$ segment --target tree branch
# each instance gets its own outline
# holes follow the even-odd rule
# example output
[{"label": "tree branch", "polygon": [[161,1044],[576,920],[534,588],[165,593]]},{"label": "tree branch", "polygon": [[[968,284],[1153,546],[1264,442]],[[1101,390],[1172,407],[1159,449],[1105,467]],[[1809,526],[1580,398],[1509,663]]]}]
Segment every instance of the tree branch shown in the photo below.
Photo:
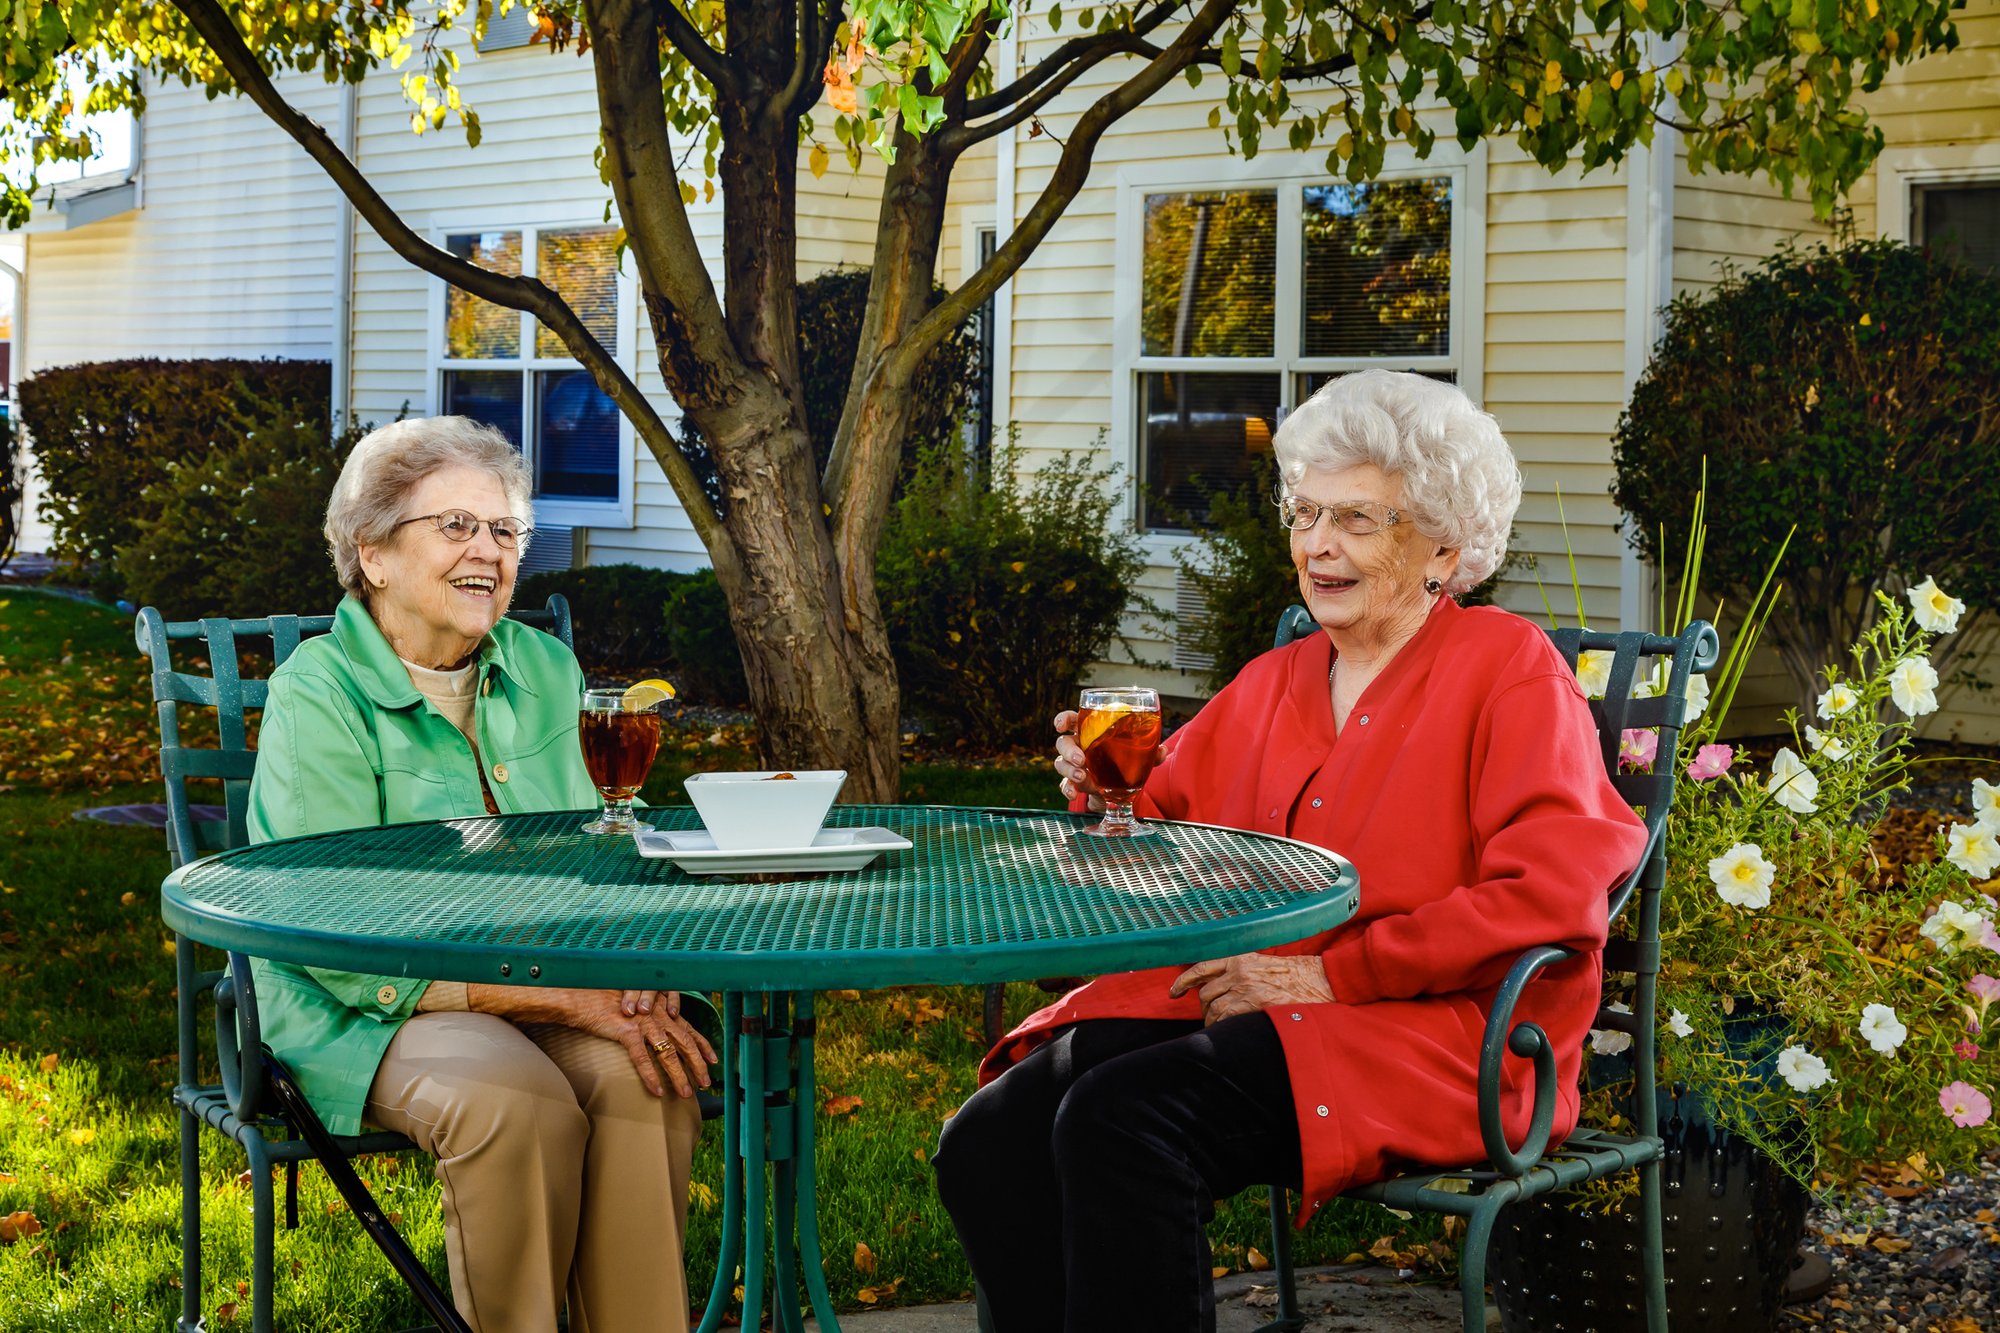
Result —
[{"label": "tree branch", "polygon": [[811,32],[801,34],[800,61],[803,77],[795,79],[796,87],[790,102],[785,106],[785,115],[794,122],[807,113],[819,99],[823,84],[814,77],[822,67],[842,10],[842,0],[823,0],[816,6],[808,0],[803,0],[800,11],[811,15]]},{"label": "tree branch", "polygon": [[[562,298],[536,279],[499,274],[460,258],[426,241],[399,217],[325,131],[284,99],[217,0],[173,0],[211,49],[238,88],[317,162],[378,235],[399,256],[416,267],[493,304],[530,313],[553,332],[655,449],[680,463],[687,489],[675,482],[698,533],[705,523],[719,530],[700,487],[682,459],[674,436],[636,385]],[[700,504],[688,504],[689,494]]]},{"label": "tree branch", "polygon": [[1029,120],[1084,73],[1114,54],[1142,55],[1153,61],[1163,54],[1163,50],[1131,34],[1117,34],[1115,39],[1096,45],[1003,114],[981,124],[949,126],[943,131],[955,152],[962,152],[973,145],[996,137]]},{"label": "tree branch", "polygon": [[652,9],[659,29],[673,46],[710,84],[718,96],[740,97],[742,84],[740,74],[724,54],[715,49],[671,0],[652,0]]},{"label": "tree branch", "polygon": [[1160,26],[1184,7],[1185,0],[1174,0],[1158,5],[1133,23],[1130,28],[1108,33],[1080,36],[1066,41],[1013,83],[985,97],[972,99],[966,104],[965,119],[970,121],[1005,110],[1058,74],[1071,62],[1089,57],[1100,46],[1111,42],[1110,49],[1090,59],[1091,64],[1099,63],[1106,55],[1123,51],[1157,57],[1159,50],[1142,43],[1143,51],[1132,46],[1129,39],[1142,38]]},{"label": "tree branch", "polygon": [[1206,0],[1177,38],[1131,79],[1097,100],[1079,116],[1049,181],[1026,215],[1017,223],[989,261],[920,320],[887,356],[913,365],[953,329],[964,323],[1021,265],[1058,220],[1085,182],[1096,146],[1108,128],[1152,96],[1187,65],[1233,9],[1235,0]]},{"label": "tree branch", "polygon": [[770,113],[777,117],[785,117],[807,83],[809,74],[815,67],[812,51],[812,35],[817,8],[815,0],[797,0],[795,31],[797,53],[791,73],[784,87],[770,100]]}]

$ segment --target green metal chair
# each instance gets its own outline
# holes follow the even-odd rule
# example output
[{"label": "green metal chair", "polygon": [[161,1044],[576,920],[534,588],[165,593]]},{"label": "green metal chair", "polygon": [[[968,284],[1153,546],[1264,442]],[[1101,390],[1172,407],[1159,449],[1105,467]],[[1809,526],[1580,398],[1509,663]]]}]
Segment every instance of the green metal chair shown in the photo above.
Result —
[{"label": "green metal chair", "polygon": [[[1514,1023],[1513,1011],[1524,986],[1546,967],[1575,956],[1560,946],[1539,946],[1519,956],[1497,993],[1482,1039],[1479,1072],[1479,1119],[1487,1160],[1464,1169],[1417,1171],[1350,1191],[1347,1196],[1407,1211],[1424,1210],[1465,1217],[1468,1225],[1461,1255],[1462,1323],[1467,1333],[1485,1328],[1485,1271],[1488,1243],[1500,1210],[1513,1202],[1635,1169],[1639,1174],[1645,1316],[1652,1333],[1667,1329],[1660,1170],[1663,1153],[1655,1096],[1655,992],[1660,963],[1659,914],[1665,875],[1665,830],[1679,767],[1678,744],[1690,676],[1715,666],[1720,641],[1712,625],[1699,620],[1675,637],[1558,628],[1550,634],[1572,669],[1584,649],[1614,653],[1605,699],[1590,701],[1606,770],[1618,792],[1643,814],[1649,838],[1640,863],[1612,893],[1608,909],[1615,924],[1637,897],[1637,905],[1624,936],[1612,940],[1604,953],[1605,972],[1633,977],[1631,1014],[1600,1008],[1595,1026],[1633,1036],[1635,1134],[1620,1134],[1579,1126],[1561,1145],[1549,1146],[1556,1096],[1555,1057],[1546,1034],[1533,1022]],[[1292,1333],[1304,1327],[1292,1270],[1286,1189],[1272,1186],[1270,1201],[1278,1316],[1258,1333]],[[1530,1126],[1518,1145],[1509,1143],[1502,1125],[1499,1084],[1508,1054],[1534,1061],[1534,1101]],[[1659,744],[1652,773],[1620,772],[1620,737],[1627,728],[1658,728]],[[1304,607],[1292,606],[1279,618],[1276,646],[1321,632]],[[1671,662],[1665,694],[1645,699],[1630,699],[1631,685],[1651,671],[1655,657]]]},{"label": "green metal chair", "polygon": [[[353,1213],[442,1330],[466,1331],[450,1299],[403,1242],[349,1162],[354,1154],[416,1150],[405,1136],[383,1132],[334,1137],[304,1099],[286,1068],[262,1047],[256,999],[247,958],[231,952],[228,970],[201,970],[194,941],[175,935],[180,1060],[173,1100],[181,1115],[183,1302],[177,1333],[201,1333],[200,1128],[204,1124],[237,1142],[248,1156],[253,1210],[252,1333],[272,1330],[274,1223],[272,1165],[285,1164],[287,1227],[297,1226],[297,1167],[301,1160],[318,1159]],[[333,616],[170,622],[149,606],[136,616],[136,644],[152,660],[152,692],[158,719],[171,862],[176,868],[203,855],[245,845],[248,795],[257,755],[247,742],[246,714],[266,702],[267,681],[240,675],[245,644],[268,647],[273,666],[283,663],[304,639],[330,631]],[[568,601],[557,594],[541,610],[514,612],[512,617],[572,643]],[[202,1049],[197,1033],[201,996],[212,996],[219,1083],[201,1082]],[[217,749],[182,743],[183,708],[213,709],[219,736]],[[188,784],[219,781],[223,802],[220,818],[196,818]],[[174,645],[207,658],[208,672],[175,667]]]}]

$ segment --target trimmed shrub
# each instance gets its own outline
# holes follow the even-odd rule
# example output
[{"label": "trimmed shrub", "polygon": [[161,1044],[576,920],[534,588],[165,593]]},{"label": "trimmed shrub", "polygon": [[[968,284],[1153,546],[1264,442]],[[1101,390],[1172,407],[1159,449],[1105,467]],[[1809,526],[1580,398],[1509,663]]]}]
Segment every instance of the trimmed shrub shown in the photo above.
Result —
[{"label": "trimmed shrub", "polygon": [[[1197,540],[1175,552],[1181,574],[1203,586],[1208,610],[1200,619],[1180,622],[1175,630],[1179,643],[1210,658],[1213,665],[1198,676],[1207,691],[1219,691],[1252,659],[1271,648],[1278,619],[1286,608],[1301,601],[1287,534],[1272,500],[1279,480],[1274,460],[1262,455],[1252,460],[1252,481],[1244,487],[1207,495],[1209,516],[1205,526],[1180,515],[1197,534]],[[1490,605],[1500,581],[1520,568],[1533,566],[1534,557],[1512,549],[1493,575],[1458,598],[1461,605]]]},{"label": "trimmed shrub", "polygon": [[191,459],[168,461],[161,476],[141,493],[132,539],[116,548],[114,564],[125,593],[136,603],[157,605],[170,620],[208,616],[259,617],[274,614],[320,614],[332,609],[342,595],[322,532],[326,502],[345,459],[366,428],[356,426],[330,439],[323,420],[269,423]]},{"label": "trimmed shrub", "polygon": [[664,611],[666,637],[677,674],[676,683],[688,697],[735,707],[748,706],[749,690],[740,652],[729,618],[726,598],[713,569],[703,569],[685,577],[669,592]]},{"label": "trimmed shrub", "polygon": [[575,650],[584,667],[593,671],[659,674],[667,669],[674,656],[662,612],[673,592],[692,575],[630,564],[609,564],[531,574],[519,580],[514,599],[516,607],[541,607],[552,593],[567,597],[573,617]]},{"label": "trimmed shrub", "polygon": [[[848,395],[863,322],[872,269],[835,269],[798,284],[796,292],[800,368],[806,422],[817,469],[823,474]],[[929,355],[918,372],[913,391],[913,414],[907,426],[897,494],[909,478],[920,450],[952,439],[971,404],[977,381],[979,346],[969,327],[946,338]],[[691,421],[685,421],[681,434],[691,465],[718,513],[725,511],[717,474],[707,443]],[[933,303],[947,293],[943,287],[933,288]]]},{"label": "trimmed shrub", "polygon": [[140,519],[153,512],[144,497],[149,488],[166,479],[170,464],[197,461],[217,449],[270,431],[275,438],[290,430],[302,442],[315,427],[325,443],[330,381],[328,363],[316,361],[147,360],[84,363],[41,371],[18,385],[18,407],[45,486],[39,514],[55,530],[50,552],[75,578],[88,574],[94,591],[107,598],[125,591],[113,554],[138,539]]},{"label": "trimmed shrub", "polygon": [[[1895,592],[1928,576],[1975,609],[2000,601],[2000,596],[2000,340],[2000,281],[1950,258],[1889,241],[1849,240],[1841,244],[1784,249],[1752,270],[1729,274],[1709,292],[1677,298],[1668,308],[1665,335],[1619,422],[1614,440],[1615,500],[1635,521],[1631,540],[1656,565],[1677,563],[1686,551],[1691,498],[1706,486],[1712,516],[1700,562],[1705,590],[1746,606],[1789,536],[1783,571],[1787,591],[1766,626],[1803,702],[1818,691],[1820,663],[1842,661],[1878,616],[1875,591]],[[1967,640],[1966,625],[1945,652]]]},{"label": "trimmed shrub", "polygon": [[1010,441],[987,467],[969,458],[957,444],[925,449],[888,520],[878,551],[877,587],[908,710],[942,729],[995,745],[1041,745],[1047,741],[1049,718],[1075,703],[1080,677],[1119,635],[1119,622],[1144,563],[1135,538],[1113,519],[1112,471],[1067,453],[1024,477],[1017,473],[1018,451]]}]

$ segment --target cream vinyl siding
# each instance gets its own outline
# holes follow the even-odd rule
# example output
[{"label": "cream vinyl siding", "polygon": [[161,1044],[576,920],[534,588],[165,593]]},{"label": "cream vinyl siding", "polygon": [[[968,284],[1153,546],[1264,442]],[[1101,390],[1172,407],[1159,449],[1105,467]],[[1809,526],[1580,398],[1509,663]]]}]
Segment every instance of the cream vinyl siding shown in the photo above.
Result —
[{"label": "cream vinyl siding", "polygon": [[[16,346],[16,380],[57,365],[140,357],[328,358],[333,318],[335,189],[315,164],[248,101],[226,98],[210,103],[201,92],[170,84],[150,87],[140,151],[141,208],[73,230],[35,232],[24,237],[28,280],[23,305],[24,340]],[[279,85],[303,112],[326,124],[336,119],[340,93],[314,76],[290,74]],[[51,534],[35,516],[38,493],[31,475],[23,549],[44,550]]]}]

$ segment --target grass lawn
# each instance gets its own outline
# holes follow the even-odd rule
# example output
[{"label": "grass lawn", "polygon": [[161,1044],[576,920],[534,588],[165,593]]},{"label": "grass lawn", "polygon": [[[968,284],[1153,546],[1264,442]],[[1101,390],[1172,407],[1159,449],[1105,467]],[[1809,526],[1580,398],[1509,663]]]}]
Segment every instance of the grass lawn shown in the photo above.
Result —
[{"label": "grass lawn", "polygon": [[[101,607],[0,586],[0,1217],[12,1215],[18,1239],[0,1246],[0,1304],[7,1328],[78,1333],[169,1326],[180,1305],[177,1128],[167,1106],[175,1059],[172,940],[159,921],[156,894],[168,863],[159,833],[73,820],[82,807],[159,800],[145,668],[132,646],[129,618]],[[968,1294],[970,1277],[934,1191],[928,1157],[941,1123],[970,1091],[979,1054],[980,995],[972,989],[914,988],[822,996],[817,1071],[820,1098],[842,1109],[821,1121],[819,1200],[829,1285],[842,1309],[954,1299]],[[277,1314],[281,1328],[388,1331],[421,1322],[420,1312],[315,1167],[302,1172],[301,1228],[277,1233]],[[243,1159],[219,1136],[204,1132],[204,1313],[213,1329],[248,1324],[250,1214]],[[1045,767],[909,764],[904,773],[909,798],[948,803],[1045,806],[1054,795]],[[407,1156],[365,1160],[361,1170],[433,1272],[445,1271],[436,1188],[425,1160]],[[1424,1253],[1437,1228],[1362,1205],[1335,1204],[1300,1240],[1303,1261],[1338,1259],[1389,1237],[1393,1248]],[[717,1249],[721,1169],[712,1127],[697,1158],[689,1254],[692,1289],[705,1296]],[[686,735],[663,756],[647,795],[657,802],[677,799],[679,779],[694,768],[744,766],[740,737]],[[1260,1190],[1225,1203],[1211,1229],[1219,1266],[1250,1267],[1268,1242]],[[1008,988],[1008,1014],[1016,1018],[1047,998],[1027,984]]]}]

